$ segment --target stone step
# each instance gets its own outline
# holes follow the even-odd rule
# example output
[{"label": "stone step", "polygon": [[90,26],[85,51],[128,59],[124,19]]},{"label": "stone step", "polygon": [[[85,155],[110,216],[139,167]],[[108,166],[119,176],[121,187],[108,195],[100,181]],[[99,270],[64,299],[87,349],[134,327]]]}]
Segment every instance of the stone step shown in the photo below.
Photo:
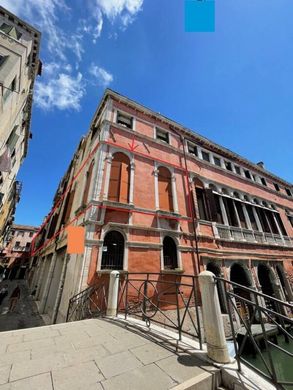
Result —
[{"label": "stone step", "polygon": [[172,388],[172,390],[226,390],[223,388],[218,386],[221,380],[221,377],[220,372],[216,372],[212,373],[208,372],[204,372]]}]

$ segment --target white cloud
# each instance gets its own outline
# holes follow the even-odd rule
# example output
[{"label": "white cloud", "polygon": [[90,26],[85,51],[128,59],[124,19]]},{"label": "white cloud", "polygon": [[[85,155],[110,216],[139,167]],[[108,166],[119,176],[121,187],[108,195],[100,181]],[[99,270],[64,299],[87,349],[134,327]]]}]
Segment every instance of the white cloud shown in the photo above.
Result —
[{"label": "white cloud", "polygon": [[35,98],[34,98],[36,105],[45,110],[50,110],[54,108],[57,108],[61,110],[71,109],[76,110],[80,110],[80,101],[85,93],[85,85],[83,81],[82,74],[78,73],[76,77],[74,77],[64,73],[60,73],[56,78],[51,78],[47,81],[36,82],[35,94]]},{"label": "white cloud", "polygon": [[128,14],[129,17],[133,17],[138,12],[142,9],[143,1],[144,0],[96,0],[98,6],[101,10],[108,18],[113,20],[114,19],[123,15]]},{"label": "white cloud", "polygon": [[112,81],[113,83],[113,75],[102,68],[92,63],[89,69],[89,73],[95,78],[95,83],[104,87],[107,87]]},{"label": "white cloud", "polygon": [[[68,26],[68,20],[76,15],[68,5],[73,8],[73,3],[68,0],[0,0],[0,4],[21,18],[26,20],[42,32],[42,59],[44,64],[42,78],[36,82],[35,99],[36,105],[45,110],[57,109],[64,110],[68,109],[79,110],[81,106],[81,100],[85,94],[87,85],[91,83],[104,87],[108,86],[113,80],[113,75],[103,68],[93,64],[84,72],[85,79],[79,70],[84,66],[83,61],[85,56],[83,45],[86,34],[90,36],[94,44],[101,35],[106,18],[112,23],[117,20],[124,30],[134,20],[137,13],[142,10],[143,0],[93,0],[87,4],[88,16],[84,19],[78,19],[76,24],[72,23],[74,29],[65,30],[64,25]],[[117,31],[112,31],[109,36],[117,38]],[[91,60],[88,56],[92,53],[86,52],[87,60]],[[87,82],[87,74],[91,76]]]}]

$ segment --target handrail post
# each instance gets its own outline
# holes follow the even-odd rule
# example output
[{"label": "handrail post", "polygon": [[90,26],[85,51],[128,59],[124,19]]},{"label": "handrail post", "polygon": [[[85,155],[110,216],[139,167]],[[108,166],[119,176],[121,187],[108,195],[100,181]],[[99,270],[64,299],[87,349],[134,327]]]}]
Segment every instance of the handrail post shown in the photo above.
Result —
[{"label": "handrail post", "polygon": [[109,284],[108,299],[108,303],[106,312],[106,316],[109,317],[113,317],[117,315],[118,298],[119,288],[119,271],[111,271],[110,276]]},{"label": "handrail post", "polygon": [[220,307],[216,283],[214,278],[214,274],[208,271],[204,271],[199,274],[199,281],[202,300],[203,322],[207,345],[207,352],[209,357],[216,362],[221,363],[227,363],[231,362],[228,351],[225,335],[223,322]]}]

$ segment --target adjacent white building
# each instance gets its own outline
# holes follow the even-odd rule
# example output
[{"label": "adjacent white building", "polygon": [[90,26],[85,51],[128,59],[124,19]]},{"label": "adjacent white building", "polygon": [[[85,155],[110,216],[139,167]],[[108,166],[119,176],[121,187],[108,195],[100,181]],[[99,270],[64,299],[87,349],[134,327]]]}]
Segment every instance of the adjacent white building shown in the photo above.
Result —
[{"label": "adjacent white building", "polygon": [[21,165],[27,153],[28,145],[28,141],[30,137],[30,123],[34,82],[37,75],[41,73],[41,63],[39,59],[40,38],[41,36],[40,32],[2,7],[0,5],[0,246],[3,246],[3,241],[12,222],[16,204],[19,199],[21,185],[15,179]]}]

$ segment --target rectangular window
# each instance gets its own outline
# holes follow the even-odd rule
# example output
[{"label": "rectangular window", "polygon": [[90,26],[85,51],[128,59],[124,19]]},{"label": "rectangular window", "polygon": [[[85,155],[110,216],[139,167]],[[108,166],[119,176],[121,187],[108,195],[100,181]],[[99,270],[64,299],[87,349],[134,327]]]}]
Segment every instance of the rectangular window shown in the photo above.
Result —
[{"label": "rectangular window", "polygon": [[128,128],[131,129],[133,128],[133,117],[123,114],[119,112],[117,112],[117,123],[120,124],[120,125]]},{"label": "rectangular window", "polygon": [[198,157],[198,153],[197,146],[193,144],[189,143],[188,144],[188,153],[192,154],[197,157]]},{"label": "rectangular window", "polygon": [[280,213],[274,213],[276,219],[280,229],[281,229],[282,234],[285,236],[287,236],[287,233],[285,228],[283,224],[283,222],[279,214]]},{"label": "rectangular window", "polygon": [[285,188],[285,190],[288,196],[292,196],[291,190],[289,188]]},{"label": "rectangular window", "polygon": [[277,183],[273,183],[275,188],[275,190],[279,192],[280,190],[280,188],[278,184]]},{"label": "rectangular window", "polygon": [[246,222],[242,206],[242,203],[238,201],[236,201],[234,202],[236,207],[237,211],[240,221],[240,223],[242,228],[247,228]]},{"label": "rectangular window", "polygon": [[232,171],[232,166],[231,162],[227,161],[225,161],[225,166],[227,170]]},{"label": "rectangular window", "polygon": [[157,139],[164,142],[169,144],[169,133],[166,131],[159,129],[156,128],[156,139]]},{"label": "rectangular window", "polygon": [[251,180],[252,180],[252,178],[249,170],[245,170],[244,173],[245,173],[245,177]]},{"label": "rectangular window", "polygon": [[214,194],[215,204],[216,202],[217,218],[217,222],[221,224],[224,224],[220,203],[220,199],[219,195]]},{"label": "rectangular window", "polygon": [[9,86],[9,87],[4,88],[3,99],[4,103],[8,98],[12,92],[14,92],[16,88],[16,76],[12,81],[10,85]]},{"label": "rectangular window", "polygon": [[2,66],[8,57],[6,56],[4,56],[0,54],[0,68]]},{"label": "rectangular window", "polygon": [[241,175],[241,170],[239,166],[235,165],[234,168],[235,166],[235,170],[238,175]]},{"label": "rectangular window", "polygon": [[210,162],[210,154],[204,151],[202,151],[202,159],[208,162]]},{"label": "rectangular window", "polygon": [[288,216],[290,215],[287,216],[290,222],[292,227],[293,227],[293,216]]},{"label": "rectangular window", "polygon": [[267,185],[265,178],[261,178],[261,182],[264,186],[268,186]]},{"label": "rectangular window", "polygon": [[267,233],[271,233],[270,225],[269,224],[265,214],[265,210],[259,207],[255,207],[255,209],[259,218],[263,231]]},{"label": "rectangular window", "polygon": [[238,223],[233,203],[233,200],[229,198],[223,197],[223,199],[226,211],[229,224],[229,226],[233,226],[238,227]]},{"label": "rectangular window", "polygon": [[213,156],[214,162],[214,164],[220,167],[221,167],[221,162],[220,158],[219,158],[215,156]]}]

